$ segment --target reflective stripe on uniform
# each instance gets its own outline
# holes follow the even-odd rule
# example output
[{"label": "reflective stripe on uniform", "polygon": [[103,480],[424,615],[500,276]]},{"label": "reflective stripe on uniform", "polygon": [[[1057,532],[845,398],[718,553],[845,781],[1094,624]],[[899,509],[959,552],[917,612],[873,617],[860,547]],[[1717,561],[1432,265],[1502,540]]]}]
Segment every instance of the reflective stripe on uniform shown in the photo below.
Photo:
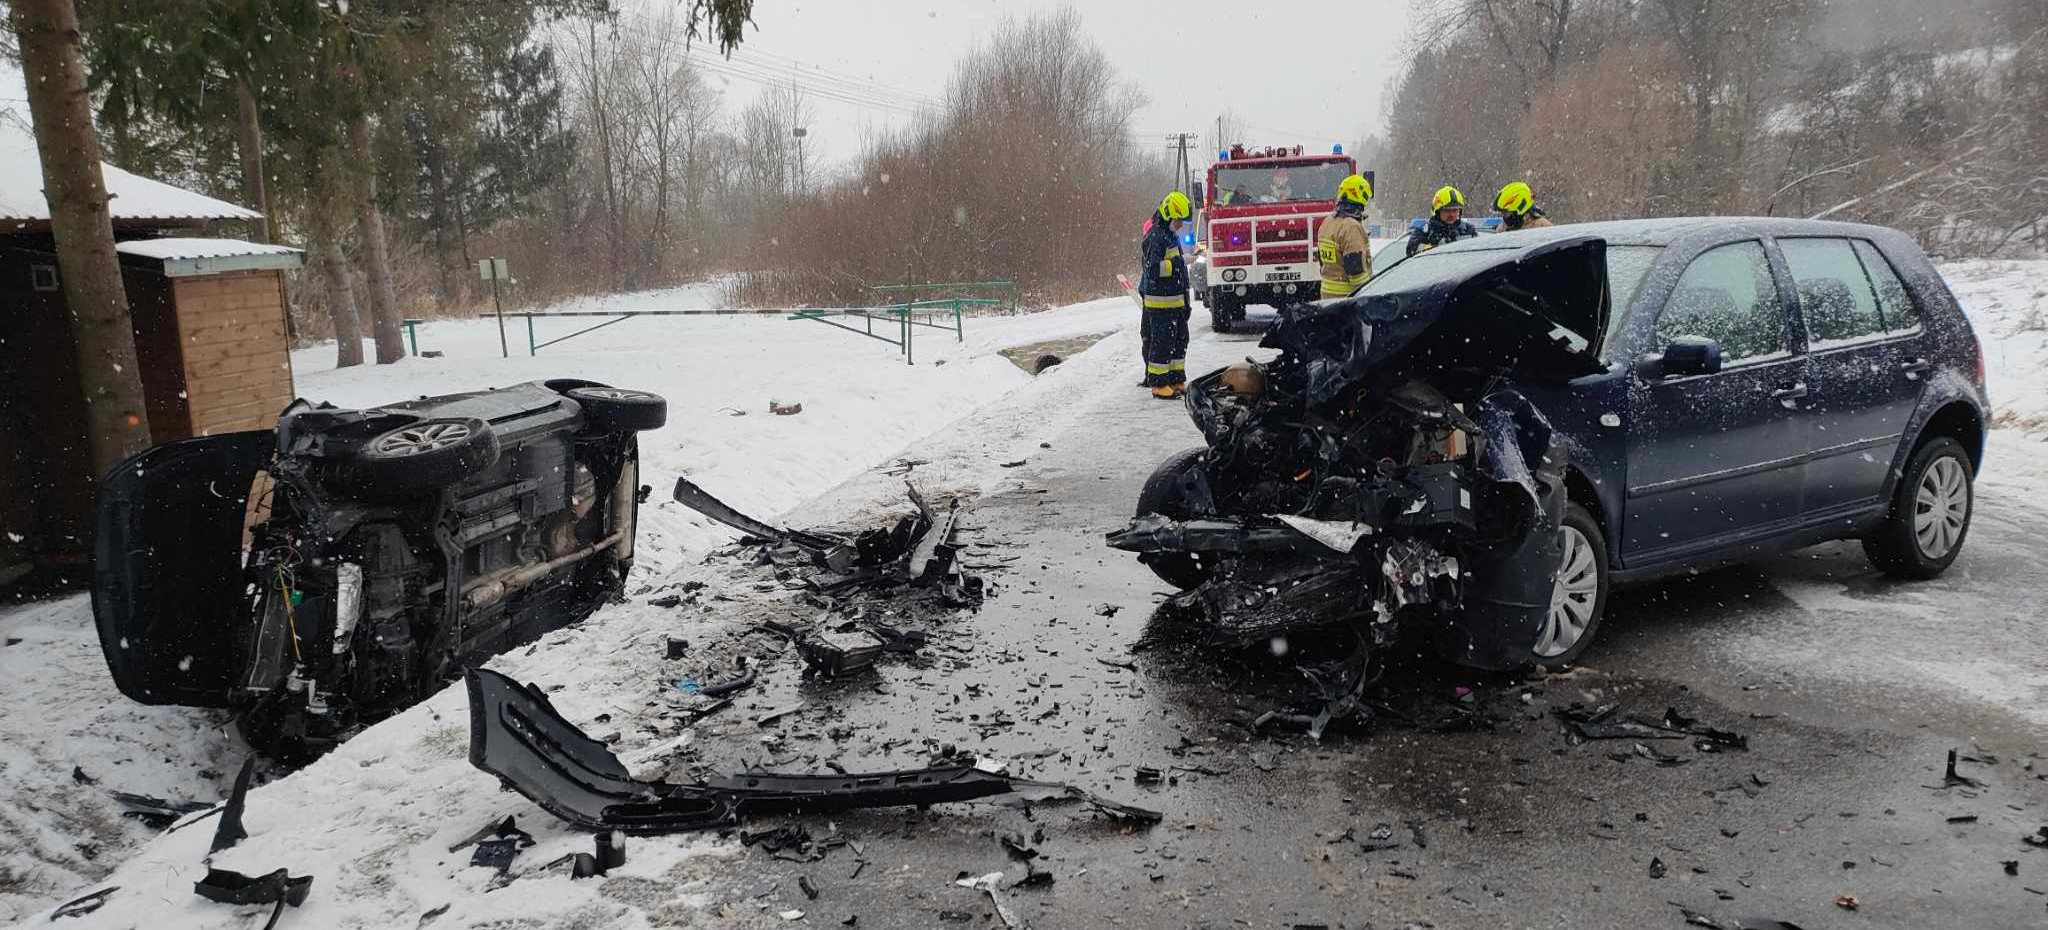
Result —
[{"label": "reflective stripe on uniform", "polygon": [[1169,365],[1147,363],[1146,368],[1147,374],[1154,375],[1161,375],[1169,373],[1171,369]]},{"label": "reflective stripe on uniform", "polygon": [[1186,367],[1185,359],[1175,359],[1170,362],[1168,367],[1170,371],[1179,372],[1184,372]]},{"label": "reflective stripe on uniform", "polygon": [[1146,309],[1178,309],[1186,307],[1186,295],[1163,296],[1143,295],[1143,304]]},{"label": "reflective stripe on uniform", "polygon": [[1173,276],[1172,258],[1169,256],[1162,259],[1159,273],[1161,277],[1169,277]]}]

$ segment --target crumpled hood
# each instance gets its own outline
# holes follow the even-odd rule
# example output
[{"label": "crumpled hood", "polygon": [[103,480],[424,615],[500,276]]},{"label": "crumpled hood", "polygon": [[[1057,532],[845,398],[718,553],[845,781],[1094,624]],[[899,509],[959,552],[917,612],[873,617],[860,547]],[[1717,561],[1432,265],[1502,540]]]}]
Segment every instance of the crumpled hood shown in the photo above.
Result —
[{"label": "crumpled hood", "polygon": [[1446,388],[1503,374],[1517,381],[1555,383],[1606,370],[1599,354],[1609,312],[1604,239],[1585,235],[1521,248],[1499,248],[1481,240],[1436,249],[1399,262],[1371,280],[1361,294],[1342,300],[1287,308],[1260,344],[1301,357],[1308,368],[1310,403],[1326,402],[1369,373],[1399,368]]}]

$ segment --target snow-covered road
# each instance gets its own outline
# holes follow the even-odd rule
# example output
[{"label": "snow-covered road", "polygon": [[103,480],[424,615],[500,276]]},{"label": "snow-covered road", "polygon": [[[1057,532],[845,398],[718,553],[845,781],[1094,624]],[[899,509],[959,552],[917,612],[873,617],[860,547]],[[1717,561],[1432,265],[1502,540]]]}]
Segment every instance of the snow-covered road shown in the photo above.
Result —
[{"label": "snow-covered road", "polygon": [[[641,318],[526,356],[499,359],[497,329],[489,321],[432,323],[421,328],[420,345],[445,357],[333,372],[330,345],[294,356],[302,394],[348,406],[548,377],[581,377],[664,393],[670,400],[669,427],[643,437],[644,471],[659,493],[643,513],[640,579],[673,583],[705,573],[694,557],[730,534],[666,499],[666,480],[685,473],[743,509],[771,516],[833,491],[806,516],[836,519],[900,507],[901,479],[870,470],[915,447],[919,477],[956,490],[995,493],[1016,475],[997,464],[1035,456],[1040,438],[1089,413],[1102,392],[1127,389],[1136,372],[1135,310],[1121,297],[1023,317],[970,320],[964,344],[935,331],[918,343],[919,365],[905,366],[893,347],[818,325],[766,317]],[[467,765],[465,700],[458,686],[374,728],[313,766],[251,795],[251,837],[216,863],[260,872],[284,863],[317,876],[313,900],[295,917],[307,926],[415,926],[422,912],[459,898],[462,925],[540,921],[554,926],[694,923],[708,902],[693,891],[731,846],[705,841],[636,843],[623,880],[602,884],[531,878],[483,896],[479,876],[445,847],[490,818],[531,807]],[[117,817],[104,795],[109,788],[207,800],[221,796],[244,750],[211,714],[130,704],[108,683],[83,597],[0,611],[0,674],[10,683],[0,703],[0,918],[29,915],[108,880],[126,887],[113,906],[75,926],[130,926],[141,912],[165,928],[245,925],[255,911],[207,904],[189,893],[210,825],[147,843],[150,833]],[[1885,601],[1886,625],[1858,629],[1837,585],[1818,570],[1773,573],[1769,582],[1806,611],[1840,618],[1801,637],[1813,650],[1793,655],[1770,627],[1741,628],[1737,639],[1699,631],[1726,660],[1772,666],[1773,673],[1852,683],[1876,673],[1965,706],[2048,701],[2041,681],[2009,666],[2033,654],[2011,649],[1973,665],[1947,655],[1892,662],[1884,644],[1913,635],[1909,603]],[[2048,444],[2023,424],[2048,414],[2048,342],[2040,323],[2048,262],[1955,264],[1945,269],[1984,339],[1993,401],[2015,426],[1994,431],[1983,478],[1986,505],[2016,504],[2048,490]],[[573,720],[640,710],[616,703],[661,670],[646,656],[675,616],[635,601],[492,664],[512,675],[563,687],[553,698]],[[1109,339],[1035,380],[993,353],[1010,346],[1110,331]],[[542,841],[521,860],[541,863],[589,842],[546,819],[520,823]],[[1201,338],[1193,357],[1214,364],[1249,350],[1249,343]],[[690,306],[702,293],[633,297],[635,308]],[[768,400],[805,405],[797,417],[769,416]],[[1990,527],[1977,543],[2021,545]],[[945,428],[971,417],[972,431]]]},{"label": "snow-covered road", "polygon": [[[335,371],[332,343],[294,353],[297,388],[308,399],[355,407],[544,378],[577,377],[657,392],[669,398],[669,424],[642,436],[643,476],[660,492],[642,512],[637,579],[661,578],[733,533],[666,499],[675,475],[688,475],[749,512],[776,515],[879,463],[917,439],[1035,381],[996,350],[1122,329],[1136,314],[1128,299],[1112,298],[1033,314],[968,319],[963,343],[950,332],[919,330],[918,365],[905,365],[894,347],[821,325],[773,316],[646,317],[621,323],[526,356],[524,323],[511,321],[512,358],[502,358],[494,320],[432,322],[420,327],[419,348],[443,355]],[[154,833],[120,815],[109,790],[183,799],[212,800],[223,796],[246,749],[221,713],[139,705],[118,694],[108,677],[85,596],[0,610],[0,681],[0,795],[0,920],[44,910],[107,873]],[[404,755],[421,750],[437,706],[453,699],[456,730],[463,720],[459,687],[409,715],[375,730],[394,733],[392,745],[371,734],[356,742],[371,753]],[[680,309],[706,306],[711,295],[702,286],[568,303],[569,310]],[[539,322],[542,340],[600,321],[584,318]],[[461,733],[454,734],[443,762],[464,771]],[[448,779],[408,763],[398,781]],[[769,401],[804,406],[796,416],[770,415]],[[350,781],[345,792],[381,789]],[[342,798],[344,787],[313,790]],[[581,657],[563,654],[550,661],[576,663]]]}]

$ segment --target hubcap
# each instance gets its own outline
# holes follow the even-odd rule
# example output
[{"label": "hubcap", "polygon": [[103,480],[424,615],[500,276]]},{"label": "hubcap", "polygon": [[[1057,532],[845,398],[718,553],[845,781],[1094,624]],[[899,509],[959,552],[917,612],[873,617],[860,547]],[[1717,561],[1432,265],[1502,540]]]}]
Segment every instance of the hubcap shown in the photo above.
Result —
[{"label": "hubcap", "polygon": [[1924,473],[1917,490],[1913,526],[1917,547],[1923,556],[1930,559],[1943,559],[1952,552],[1961,538],[1969,516],[1970,497],[1967,474],[1964,465],[1953,456],[1945,456],[1934,461]]},{"label": "hubcap", "polygon": [[471,437],[472,431],[468,424],[460,422],[433,422],[396,431],[381,438],[376,443],[374,451],[380,455],[395,456],[415,455],[458,445]]},{"label": "hubcap", "polygon": [[638,400],[650,397],[646,393],[632,390],[612,388],[584,388],[574,392],[580,395],[591,397],[618,400]]},{"label": "hubcap", "polygon": [[1534,649],[1536,655],[1547,658],[1560,655],[1571,649],[1584,635],[1593,618],[1599,587],[1598,565],[1591,541],[1579,529],[1566,525],[1559,530],[1564,556],[1554,583],[1553,592],[1544,629]]}]

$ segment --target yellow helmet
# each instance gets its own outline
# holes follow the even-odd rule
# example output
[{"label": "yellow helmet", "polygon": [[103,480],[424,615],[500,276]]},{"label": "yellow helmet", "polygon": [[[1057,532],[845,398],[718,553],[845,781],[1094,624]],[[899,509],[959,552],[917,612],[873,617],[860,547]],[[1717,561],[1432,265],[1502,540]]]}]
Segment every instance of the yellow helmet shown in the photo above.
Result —
[{"label": "yellow helmet", "polygon": [[1432,213],[1451,207],[1464,208],[1466,201],[1462,193],[1452,186],[1446,186],[1439,189],[1435,194],[1432,201]]},{"label": "yellow helmet", "polygon": [[1345,178],[1340,184],[1337,190],[1337,199],[1339,203],[1349,202],[1364,206],[1368,204],[1373,195],[1369,181],[1361,175],[1354,174]]},{"label": "yellow helmet", "polygon": [[1533,194],[1528,184],[1518,181],[1509,184],[1502,188],[1495,200],[1495,209],[1500,212],[1513,215],[1525,215],[1533,208]]},{"label": "yellow helmet", "polygon": [[1178,191],[1174,191],[1166,195],[1159,208],[1159,214],[1168,221],[1187,219],[1191,213],[1189,200],[1184,194]]}]

